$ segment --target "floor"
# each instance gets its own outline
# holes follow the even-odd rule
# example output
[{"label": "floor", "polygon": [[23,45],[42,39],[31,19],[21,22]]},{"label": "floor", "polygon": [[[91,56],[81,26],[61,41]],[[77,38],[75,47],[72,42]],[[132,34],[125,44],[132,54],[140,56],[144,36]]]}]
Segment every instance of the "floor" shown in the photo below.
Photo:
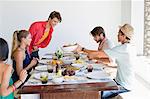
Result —
[{"label": "floor", "polygon": [[150,90],[150,57],[140,56],[138,58],[138,63],[135,73],[136,71],[136,73],[141,79],[142,80],[143,80],[145,85],[147,85],[147,86]]}]

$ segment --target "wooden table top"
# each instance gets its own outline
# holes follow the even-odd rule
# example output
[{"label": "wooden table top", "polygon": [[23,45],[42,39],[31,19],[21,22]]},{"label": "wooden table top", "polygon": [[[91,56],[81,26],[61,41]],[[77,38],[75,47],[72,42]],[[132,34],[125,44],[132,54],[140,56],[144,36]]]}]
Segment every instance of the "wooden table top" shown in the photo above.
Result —
[{"label": "wooden table top", "polygon": [[101,82],[89,83],[73,84],[66,84],[50,85],[45,85],[29,86],[22,86],[24,87],[20,88],[19,93],[22,94],[33,94],[46,93],[50,93],[48,92],[52,93],[65,92],[78,92],[83,91],[81,92],[86,91],[99,91],[110,90],[114,90],[118,89],[117,84],[113,81],[109,82]]}]

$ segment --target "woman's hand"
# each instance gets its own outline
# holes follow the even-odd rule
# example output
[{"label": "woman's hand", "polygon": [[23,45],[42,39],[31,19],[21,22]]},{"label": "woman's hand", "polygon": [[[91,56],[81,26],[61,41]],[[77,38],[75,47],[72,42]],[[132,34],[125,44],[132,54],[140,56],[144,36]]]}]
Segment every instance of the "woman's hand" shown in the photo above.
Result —
[{"label": "woman's hand", "polygon": [[38,60],[38,58],[34,58],[34,56],[30,64],[33,66],[35,66],[37,64]]},{"label": "woman's hand", "polygon": [[25,68],[24,69],[28,70],[34,67],[34,65],[35,67],[38,62],[38,58],[34,58],[33,56],[33,58],[28,66]]},{"label": "woman's hand", "polygon": [[24,69],[22,70],[21,71],[19,77],[19,79],[23,82],[26,80],[27,76],[28,75],[26,70]]}]

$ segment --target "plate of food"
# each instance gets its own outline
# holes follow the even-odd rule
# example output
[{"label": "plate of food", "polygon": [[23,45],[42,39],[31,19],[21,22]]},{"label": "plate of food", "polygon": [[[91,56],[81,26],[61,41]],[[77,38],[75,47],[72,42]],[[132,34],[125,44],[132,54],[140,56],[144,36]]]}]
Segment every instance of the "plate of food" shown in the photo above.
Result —
[{"label": "plate of food", "polygon": [[84,64],[86,62],[84,60],[80,59],[73,61],[74,64]]},{"label": "plate of food", "polygon": [[42,71],[47,71],[47,65],[42,65],[35,67],[35,70]]},{"label": "plate of food", "polygon": [[88,80],[84,77],[71,76],[66,75],[65,77],[64,75],[64,81],[67,82],[84,82]]},{"label": "plate of food", "polygon": [[36,79],[40,80],[45,78],[46,79],[51,80],[53,77],[53,75],[46,72],[40,72],[42,73],[37,73],[33,74],[33,77]]}]

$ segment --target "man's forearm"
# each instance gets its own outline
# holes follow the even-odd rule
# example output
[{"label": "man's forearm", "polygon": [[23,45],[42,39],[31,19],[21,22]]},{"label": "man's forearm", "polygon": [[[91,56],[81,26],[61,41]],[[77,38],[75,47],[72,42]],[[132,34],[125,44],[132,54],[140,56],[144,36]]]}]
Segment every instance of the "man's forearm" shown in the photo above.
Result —
[{"label": "man's forearm", "polygon": [[107,53],[106,55],[104,51],[96,51],[94,52],[90,52],[88,53],[91,58],[95,59],[99,60],[97,59],[105,58],[109,58],[107,55]]},{"label": "man's forearm", "polygon": [[91,50],[86,49],[82,50],[86,53],[88,53],[88,54],[92,52],[98,52],[95,50]]}]

